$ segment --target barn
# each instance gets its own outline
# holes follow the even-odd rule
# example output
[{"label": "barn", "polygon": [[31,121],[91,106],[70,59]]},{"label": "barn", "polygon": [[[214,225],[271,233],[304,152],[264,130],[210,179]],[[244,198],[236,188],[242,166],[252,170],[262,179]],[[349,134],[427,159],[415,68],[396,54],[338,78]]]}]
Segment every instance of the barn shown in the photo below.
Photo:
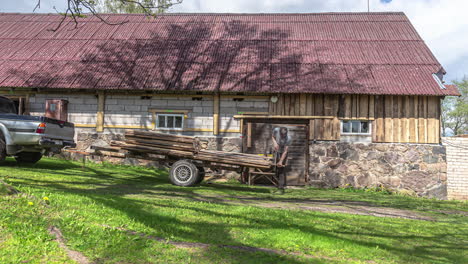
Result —
[{"label": "barn", "polygon": [[203,137],[213,149],[269,155],[271,151],[271,131],[276,127],[286,127],[292,138],[286,181],[289,186],[306,185],[325,187],[352,186],[359,187],[382,186],[410,191],[421,195],[434,196],[444,192],[446,185],[445,147],[440,145],[441,100],[446,96],[459,95],[456,87],[444,84],[443,78],[445,71],[416,31],[404,13],[323,13],[301,14],[167,14],[151,20],[142,15],[102,15],[107,24],[92,16],[78,18],[78,24],[68,19],[59,29],[54,30],[63,17],[49,14],[16,14],[2,13],[0,17],[0,94],[16,100],[20,114],[47,115],[75,123],[79,148],[86,149],[93,144],[105,145],[128,129],[150,130]]}]

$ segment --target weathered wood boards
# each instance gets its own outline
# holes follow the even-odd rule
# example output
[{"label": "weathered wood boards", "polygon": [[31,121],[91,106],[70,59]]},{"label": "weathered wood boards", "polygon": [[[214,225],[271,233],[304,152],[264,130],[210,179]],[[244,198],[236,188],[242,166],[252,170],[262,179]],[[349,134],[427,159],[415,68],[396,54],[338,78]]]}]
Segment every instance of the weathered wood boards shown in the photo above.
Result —
[{"label": "weathered wood boards", "polygon": [[309,136],[311,140],[340,140],[340,120],[368,120],[372,122],[372,134],[373,142],[404,143],[439,143],[440,133],[440,97],[430,96],[400,96],[346,95],[330,95],[316,94],[312,95],[302,94],[287,94],[278,96],[278,102],[270,104],[270,116],[286,116],[290,118],[299,117],[309,117]]},{"label": "weathered wood boards", "polygon": [[273,117],[284,116],[292,119],[295,117],[304,117],[313,120],[310,124],[314,126],[309,129],[310,139],[323,140],[339,140],[340,132],[340,123],[338,119],[339,103],[339,95],[327,95],[317,94],[313,95],[309,94],[285,94],[279,96],[277,103],[270,103],[269,115]]},{"label": "weathered wood boards", "polygon": [[373,142],[402,143],[439,143],[440,139],[440,98],[432,96],[375,96],[375,121],[373,125]]},{"label": "weathered wood boards", "polygon": [[224,167],[233,165],[266,169],[271,168],[272,163],[271,158],[256,155],[240,153],[217,151],[212,151],[204,149],[204,144],[199,138],[144,131],[130,130],[125,133],[125,141],[115,141],[110,144],[115,149],[121,149],[129,151],[134,154],[142,153],[149,154],[158,154],[173,157],[180,159],[184,158],[217,163]]}]

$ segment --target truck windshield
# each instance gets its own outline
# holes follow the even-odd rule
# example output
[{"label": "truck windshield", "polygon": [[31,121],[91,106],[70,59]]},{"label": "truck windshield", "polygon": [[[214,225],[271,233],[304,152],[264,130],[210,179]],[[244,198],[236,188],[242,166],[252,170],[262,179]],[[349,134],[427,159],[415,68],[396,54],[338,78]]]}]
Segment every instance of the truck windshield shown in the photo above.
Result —
[{"label": "truck windshield", "polygon": [[4,97],[0,97],[0,113],[5,113],[16,114],[16,108],[13,102],[9,99]]}]

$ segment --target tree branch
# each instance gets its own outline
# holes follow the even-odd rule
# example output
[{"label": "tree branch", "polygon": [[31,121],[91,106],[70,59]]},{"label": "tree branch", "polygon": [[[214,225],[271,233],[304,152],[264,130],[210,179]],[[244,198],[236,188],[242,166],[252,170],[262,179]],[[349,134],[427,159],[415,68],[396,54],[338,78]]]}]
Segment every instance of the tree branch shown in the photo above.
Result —
[{"label": "tree branch", "polygon": [[[109,25],[121,25],[129,21],[111,22],[101,16],[97,8],[99,5],[99,1],[93,0],[62,0],[67,2],[67,6],[64,11],[60,12],[54,7],[56,12],[63,15],[63,17],[55,28],[50,30],[54,32],[61,28],[68,16],[70,17],[75,25],[75,29],[78,26],[79,22],[78,18],[83,17],[90,14],[98,18],[102,22]],[[131,6],[136,6],[138,11],[140,11],[147,16],[156,17],[157,14],[165,11],[174,5],[181,4],[183,0],[149,0],[145,1],[139,0],[107,0],[120,3],[122,7]],[[37,3],[33,11],[41,8],[41,0],[37,0]]]}]

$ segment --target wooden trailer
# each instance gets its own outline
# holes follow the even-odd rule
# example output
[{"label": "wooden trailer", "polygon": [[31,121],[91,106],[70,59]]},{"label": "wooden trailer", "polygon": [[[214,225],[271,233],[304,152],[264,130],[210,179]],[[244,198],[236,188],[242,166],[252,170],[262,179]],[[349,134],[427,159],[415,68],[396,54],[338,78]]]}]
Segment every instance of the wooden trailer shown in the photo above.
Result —
[{"label": "wooden trailer", "polygon": [[179,186],[192,186],[201,182],[205,176],[205,168],[209,168],[213,170],[226,170],[240,172],[244,181],[250,183],[258,177],[263,177],[268,179],[276,186],[278,182],[278,178],[276,174],[276,167],[273,158],[261,155],[242,153],[207,150],[207,143],[201,139],[196,137],[176,135],[144,131],[130,130],[125,133],[125,140],[121,141],[112,141],[110,147],[91,146],[94,152],[89,155],[114,157],[117,158],[133,158],[149,160],[156,160],[165,162],[170,168],[169,176],[172,183]]}]

